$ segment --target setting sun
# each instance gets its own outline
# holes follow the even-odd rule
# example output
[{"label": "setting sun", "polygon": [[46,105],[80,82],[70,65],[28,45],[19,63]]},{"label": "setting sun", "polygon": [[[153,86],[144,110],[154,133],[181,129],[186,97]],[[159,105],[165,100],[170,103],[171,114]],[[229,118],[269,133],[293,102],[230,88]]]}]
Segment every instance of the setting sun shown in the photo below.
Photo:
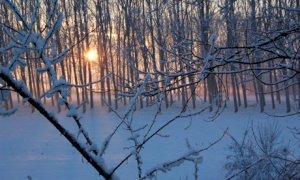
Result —
[{"label": "setting sun", "polygon": [[85,56],[89,62],[95,62],[98,58],[98,54],[97,50],[93,49],[90,49],[90,50],[86,52]]}]

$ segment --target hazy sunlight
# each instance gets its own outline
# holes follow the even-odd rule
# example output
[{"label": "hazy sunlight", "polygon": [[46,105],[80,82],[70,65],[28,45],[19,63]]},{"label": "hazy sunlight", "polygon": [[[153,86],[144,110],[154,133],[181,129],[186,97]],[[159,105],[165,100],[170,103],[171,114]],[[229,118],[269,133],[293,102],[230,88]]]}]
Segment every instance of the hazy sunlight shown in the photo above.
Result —
[{"label": "hazy sunlight", "polygon": [[96,49],[92,49],[88,50],[85,54],[85,56],[89,62],[95,62],[98,58],[98,53]]}]

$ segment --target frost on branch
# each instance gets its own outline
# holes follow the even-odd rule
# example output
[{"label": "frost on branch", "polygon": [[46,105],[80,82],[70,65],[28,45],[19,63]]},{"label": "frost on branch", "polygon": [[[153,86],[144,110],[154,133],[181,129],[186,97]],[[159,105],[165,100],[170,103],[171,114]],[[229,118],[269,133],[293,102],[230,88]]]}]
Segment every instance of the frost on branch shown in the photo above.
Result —
[{"label": "frost on branch", "polygon": [[203,81],[211,71],[210,67],[212,66],[214,60],[216,60],[215,54],[214,53],[214,49],[216,49],[215,42],[218,37],[216,34],[212,34],[209,40],[209,43],[210,47],[205,58],[204,59],[204,64],[200,72],[199,73],[198,80]]},{"label": "frost on branch", "polygon": [[74,105],[70,105],[69,108],[69,109],[66,116],[69,117],[74,117],[78,116],[77,109],[78,108]]},{"label": "frost on branch", "polygon": [[55,93],[57,93],[61,94],[62,98],[65,99],[70,95],[69,88],[69,84],[66,80],[61,77],[59,80],[55,80],[52,87],[49,91],[44,94],[44,96],[49,97],[51,97],[55,95]]},{"label": "frost on branch", "polygon": [[227,172],[226,178],[230,179],[236,178],[241,179],[270,179],[271,176],[273,180],[274,179],[294,179],[293,176],[295,172],[299,173],[299,166],[294,161],[295,155],[294,157],[293,152],[288,144],[282,144],[281,131],[277,124],[269,124],[265,125],[261,125],[255,128],[246,129],[244,133],[241,141],[239,141],[229,134],[228,134],[233,141],[231,145],[229,146],[230,150],[230,155],[227,156],[227,162],[225,165]]},{"label": "frost on branch", "polygon": [[139,96],[143,93],[145,88],[146,84],[150,78],[150,74],[148,74],[144,77],[146,78],[141,83],[137,85],[135,94],[131,99],[128,106],[127,107],[123,114],[123,118],[126,119],[131,111],[133,111],[133,109]]},{"label": "frost on branch", "polygon": [[203,158],[200,154],[201,152],[206,151],[221,141],[227,133],[228,129],[226,129],[220,138],[219,138],[212,142],[206,147],[199,149],[200,148],[195,148],[190,145],[188,141],[187,142],[188,152],[177,158],[158,165],[152,168],[146,172],[144,177],[140,179],[150,179],[155,177],[156,172],[161,172],[165,173],[171,170],[175,167],[182,165],[182,163],[187,162],[185,161],[192,162],[195,166],[195,170],[194,174],[195,178],[196,179],[198,171],[198,165],[203,162]]},{"label": "frost on branch", "polygon": [[[155,177],[156,172],[160,172],[167,173],[167,172],[172,170],[173,168],[181,166],[185,161],[189,161],[193,163],[198,165],[198,164],[202,163],[203,159],[200,155],[199,157],[199,153],[195,152],[190,152],[192,153],[187,153],[187,154],[174,160],[165,162],[154,167],[147,171],[145,176],[141,179],[150,179]],[[197,171],[199,170],[197,169],[196,169]]]}]

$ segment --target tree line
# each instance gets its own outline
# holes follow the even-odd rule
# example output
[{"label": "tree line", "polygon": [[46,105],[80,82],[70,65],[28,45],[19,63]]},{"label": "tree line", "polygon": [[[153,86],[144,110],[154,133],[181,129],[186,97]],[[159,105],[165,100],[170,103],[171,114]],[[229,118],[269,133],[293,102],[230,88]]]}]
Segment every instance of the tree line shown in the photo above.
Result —
[{"label": "tree line", "polygon": [[[65,60],[56,64],[55,68],[58,74],[73,84],[71,100],[82,106],[84,112],[88,104],[92,109],[94,105],[94,96],[99,96],[102,105],[107,105],[111,108],[117,108],[121,104],[126,105],[135,94],[143,79],[149,74],[150,78],[142,95],[138,99],[140,108],[151,104],[158,100],[163,102],[167,108],[176,100],[181,101],[183,106],[189,99],[189,103],[194,109],[200,100],[212,104],[211,109],[225,99],[232,99],[235,113],[242,106],[247,107],[249,95],[255,97],[261,111],[265,109],[267,99],[271,100],[269,105],[275,108],[278,103],[284,102],[286,106],[286,112],[290,112],[293,107],[300,108],[299,90],[300,86],[299,63],[299,1],[264,0],[254,1],[224,0],[220,1],[208,0],[199,1],[187,0],[123,0],[119,1],[97,0],[86,0],[75,1],[71,0],[57,1],[46,0],[42,1],[31,1],[17,0],[16,4],[21,7],[21,15],[26,21],[33,16],[37,17],[33,27],[34,31],[44,34],[48,25],[52,25],[59,12],[63,12],[64,16],[59,31],[55,32],[51,49],[48,53],[54,55],[66,52]],[[38,55],[26,53],[21,57],[27,68],[16,66],[15,76],[25,82],[34,96],[42,98],[45,102],[49,101],[43,95],[50,86],[48,82],[48,75],[34,70],[43,68],[43,64],[33,60]],[[22,21],[11,12],[3,2],[0,7],[1,14],[0,39],[1,44],[6,44],[12,40],[12,35],[22,30]],[[96,62],[88,62],[85,54],[90,48],[95,48],[99,55]],[[1,53],[0,60],[1,64],[7,65],[14,53],[7,50],[7,53]],[[61,106],[56,102],[57,95],[49,100],[60,112]],[[14,103],[12,97],[4,103],[7,109],[12,108]],[[57,11],[51,12],[52,7],[56,7]]]}]

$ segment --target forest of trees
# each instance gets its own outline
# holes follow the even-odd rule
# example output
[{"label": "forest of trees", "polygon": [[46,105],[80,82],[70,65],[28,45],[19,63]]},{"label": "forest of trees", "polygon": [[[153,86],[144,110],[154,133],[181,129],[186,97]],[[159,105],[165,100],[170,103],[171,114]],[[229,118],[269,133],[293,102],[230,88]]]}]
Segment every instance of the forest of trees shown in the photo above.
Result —
[{"label": "forest of trees", "polygon": [[[32,27],[22,27],[22,21],[2,2],[0,6],[1,16],[0,36],[1,48],[6,50],[0,57],[1,65],[8,65],[12,58],[12,47],[2,47],[14,38],[11,36],[20,31],[30,31],[43,34],[59,15],[60,11],[63,15],[60,29],[53,34],[51,49],[46,52],[50,55],[62,54],[66,56],[64,61],[57,62],[55,66],[58,77],[62,76],[70,83],[74,85],[71,90],[74,95],[71,100],[82,106],[84,111],[88,105],[92,108],[94,104],[94,96],[100,96],[101,104],[116,108],[121,104],[125,105],[136,92],[145,76],[150,75],[144,91],[138,100],[140,107],[149,105],[158,100],[162,100],[167,108],[175,101],[180,100],[184,105],[188,99],[190,104],[194,109],[198,101],[208,101],[211,105],[216,105],[225,99],[232,99],[235,113],[242,106],[247,107],[249,95],[255,97],[262,112],[267,104],[275,108],[277,103],[285,103],[287,112],[300,107],[299,89],[300,85],[299,64],[299,23],[300,19],[299,6],[299,1],[287,0],[249,0],[245,1],[233,0],[223,0],[219,1],[207,0],[200,1],[192,0],[123,0],[117,1],[101,0],[67,0],[63,1],[39,0],[31,1],[19,0],[14,2],[20,7],[23,20],[27,21],[35,15],[37,20],[32,23]],[[50,85],[47,81],[49,75],[33,69],[42,69],[43,65],[37,61],[31,61],[37,54],[22,54],[22,63],[27,64],[26,68],[16,65],[14,73],[17,79],[23,79],[35,97],[41,97]],[[96,49],[99,55],[96,61],[88,62],[85,53],[90,49]],[[8,110],[13,107],[13,101],[11,97],[5,105]],[[52,105],[56,104],[55,96],[51,100]],[[56,12],[50,12],[54,6]],[[56,106],[60,112],[60,105]]]},{"label": "forest of trees", "polygon": [[[169,121],[151,134],[152,125],[142,141],[133,137],[135,150],[109,172],[97,159],[104,154],[110,140],[119,127],[106,140],[102,149],[94,149],[95,145],[82,126],[77,110],[84,112],[89,108],[93,108],[96,102],[112,111],[122,106],[128,107],[119,125],[124,125],[134,136],[134,130],[128,117],[129,111],[136,108],[142,108],[159,102],[161,107],[168,108],[176,101],[182,103],[182,113],[187,107],[197,109],[203,104],[209,104],[209,111],[217,111],[228,100],[232,101],[234,113],[240,108],[249,106],[249,98],[254,98],[262,113],[267,105],[274,108],[281,103],[285,105],[287,115],[300,112],[300,1],[290,0],[122,0],[0,0],[0,114],[5,116],[15,113],[15,103],[28,102],[32,107],[32,111],[37,110],[47,118],[58,130],[87,160],[104,178],[111,179],[116,169],[132,156],[136,157],[139,179],[146,179],[164,167],[159,167],[148,174],[142,176],[140,152],[144,145],[179,116]],[[84,145],[59,123],[56,116],[52,114],[45,108],[46,103],[55,106],[59,113],[64,108],[68,111],[67,116],[73,118],[83,139]],[[96,60],[90,62],[87,54],[89,50],[96,50],[98,55]],[[186,155],[193,157],[193,162],[198,163],[200,149]],[[183,157],[176,160],[181,162],[189,158]],[[163,166],[172,167],[176,161]]]}]

